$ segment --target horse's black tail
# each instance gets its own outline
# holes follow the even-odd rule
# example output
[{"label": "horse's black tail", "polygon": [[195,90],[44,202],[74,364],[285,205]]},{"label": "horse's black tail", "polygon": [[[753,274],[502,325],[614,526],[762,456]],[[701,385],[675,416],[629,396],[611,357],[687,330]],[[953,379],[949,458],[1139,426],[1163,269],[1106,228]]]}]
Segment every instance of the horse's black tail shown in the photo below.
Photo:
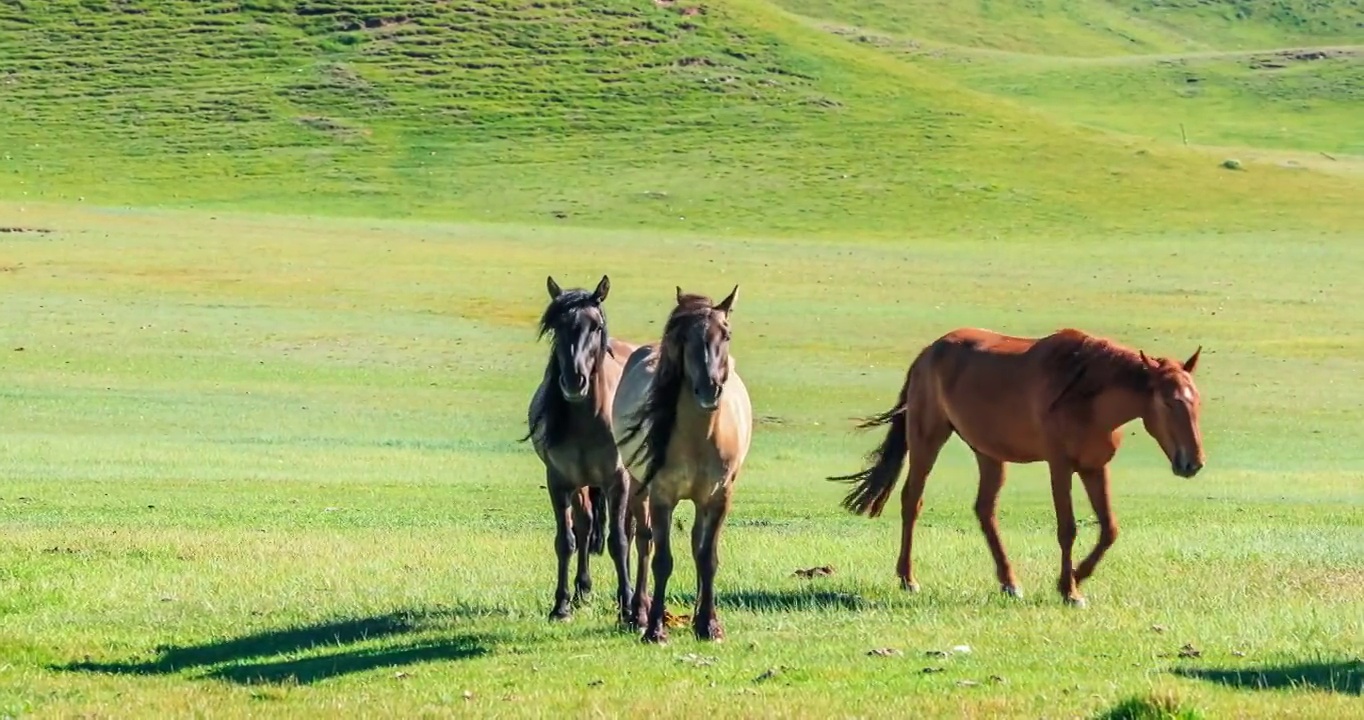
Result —
[{"label": "horse's black tail", "polygon": [[608,503],[603,489],[598,487],[589,487],[588,492],[588,502],[591,521],[588,538],[588,550],[591,555],[603,555],[605,548],[606,519],[609,514]]},{"label": "horse's black tail", "polygon": [[908,452],[907,429],[910,378],[908,373],[895,406],[887,411],[866,419],[859,424],[858,428],[868,428],[889,423],[890,427],[880,446],[868,456],[871,466],[851,475],[828,477],[831,481],[855,483],[855,487],[846,495],[840,505],[854,514],[862,514],[877,518],[898,480]]}]

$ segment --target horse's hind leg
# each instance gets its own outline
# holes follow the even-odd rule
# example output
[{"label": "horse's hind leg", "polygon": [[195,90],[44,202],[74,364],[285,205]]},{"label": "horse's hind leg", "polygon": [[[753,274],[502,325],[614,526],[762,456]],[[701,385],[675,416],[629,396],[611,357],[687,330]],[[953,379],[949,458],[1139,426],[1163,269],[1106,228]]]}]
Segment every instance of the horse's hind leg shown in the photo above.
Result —
[{"label": "horse's hind leg", "polygon": [[943,446],[951,436],[952,427],[937,407],[923,408],[921,403],[910,408],[911,414],[907,428],[909,453],[908,479],[901,494],[902,525],[902,539],[900,553],[897,564],[897,574],[901,581],[902,589],[916,593],[920,588],[914,576],[912,561],[912,551],[914,530],[922,509],[925,484]]},{"label": "horse's hind leg", "polygon": [[654,544],[654,554],[651,567],[654,580],[653,596],[649,610],[647,626],[641,639],[645,642],[658,643],[667,642],[667,632],[664,625],[665,615],[665,599],[668,583],[673,570],[674,560],[671,545],[671,535],[674,507],[671,503],[651,498],[649,502],[650,525]]},{"label": "horse's hind leg", "polygon": [[629,519],[634,537],[637,567],[633,597],[629,613],[629,622],[637,628],[645,628],[650,613],[651,601],[648,590],[649,572],[653,548],[651,522],[647,496],[639,493],[632,478],[631,486],[628,492]]},{"label": "horse's hind leg", "polygon": [[607,517],[610,532],[608,540],[609,551],[617,576],[617,597],[619,621],[628,625],[631,620],[632,595],[629,576],[629,540],[627,527],[629,512],[626,505],[628,495],[631,490],[631,476],[623,469],[618,469],[615,477],[606,492],[607,501],[606,506],[609,510]]},{"label": "horse's hind leg", "polygon": [[571,615],[571,607],[569,602],[568,581],[569,560],[576,550],[576,540],[573,530],[573,496],[576,491],[571,485],[551,471],[548,471],[546,484],[555,516],[556,525],[555,546],[557,558],[557,581],[554,606],[549,615],[550,620],[567,620]]},{"label": "horse's hind leg", "polygon": [[594,503],[590,488],[581,488],[574,493],[573,514],[574,519],[573,532],[575,539],[577,558],[577,566],[573,604],[579,605],[587,601],[592,591],[592,583],[590,573],[590,551],[595,532],[595,516],[602,511],[600,503]]},{"label": "horse's hind leg", "polygon": [[599,487],[592,487],[587,490],[592,518],[589,551],[593,554],[599,555],[603,553],[605,546],[609,516],[604,511],[607,491]]},{"label": "horse's hind leg", "polygon": [[705,507],[699,507],[692,531],[692,549],[696,568],[698,585],[697,611],[692,622],[697,639],[718,641],[724,638],[723,628],[717,616],[714,589],[714,583],[718,568],[718,541],[731,504],[731,493],[728,487],[721,497],[712,499]]},{"label": "horse's hind leg", "polygon": [[979,469],[979,486],[974,508],[981,528],[994,561],[998,578],[1002,592],[1013,597],[1022,598],[1022,593],[1005,551],[1000,535],[996,514],[999,496],[1006,479],[1004,463],[977,451],[976,456]]},{"label": "horse's hind leg", "polygon": [[1077,586],[1091,575],[1107,551],[1117,539],[1119,530],[1117,521],[1111,507],[1109,491],[1109,474],[1106,466],[1098,470],[1086,470],[1079,473],[1085,490],[1096,515],[1100,530],[1098,542],[1091,552],[1078,566],[1075,571],[1075,579]]}]

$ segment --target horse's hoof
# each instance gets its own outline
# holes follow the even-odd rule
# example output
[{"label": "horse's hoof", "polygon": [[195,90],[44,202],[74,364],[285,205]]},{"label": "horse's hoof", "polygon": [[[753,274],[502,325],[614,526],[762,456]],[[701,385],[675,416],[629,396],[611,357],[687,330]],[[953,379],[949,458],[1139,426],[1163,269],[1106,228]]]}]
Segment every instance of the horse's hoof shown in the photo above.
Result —
[{"label": "horse's hoof", "polygon": [[668,639],[666,631],[661,628],[651,629],[645,631],[641,638],[641,642],[648,644],[657,644],[659,645],[666,644]]},{"label": "horse's hoof", "polygon": [[1067,596],[1064,601],[1066,605],[1074,608],[1083,609],[1087,607],[1087,600],[1081,596]]},{"label": "horse's hoof", "polygon": [[1010,585],[1001,585],[1001,592],[1005,595],[1017,599],[1024,599],[1024,594],[1022,590],[1016,586]]},{"label": "horse's hoof", "polygon": [[694,631],[698,640],[716,642],[723,642],[725,635],[722,625],[718,620],[713,619],[705,623],[698,623],[694,625]]},{"label": "horse's hoof", "polygon": [[901,587],[904,592],[917,593],[920,591],[920,586],[916,581],[901,579]]},{"label": "horse's hoof", "polygon": [[551,611],[548,617],[549,621],[554,622],[568,622],[572,617],[571,611],[565,608],[556,608],[555,610]]}]

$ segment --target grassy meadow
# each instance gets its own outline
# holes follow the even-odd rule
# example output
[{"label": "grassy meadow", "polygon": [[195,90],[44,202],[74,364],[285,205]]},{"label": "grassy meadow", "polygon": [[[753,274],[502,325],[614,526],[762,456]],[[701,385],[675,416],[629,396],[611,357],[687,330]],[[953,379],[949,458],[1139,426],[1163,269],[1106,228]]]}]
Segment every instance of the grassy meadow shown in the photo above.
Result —
[{"label": "grassy meadow", "polygon": [[[991,2],[846,0],[388,2],[0,0],[0,351],[8,361],[0,397],[0,717],[696,717],[1344,718],[1364,715],[1364,383],[1364,213],[1364,136],[1355,121],[1364,73],[1358,4],[1276,0]],[[519,437],[549,348],[533,335],[550,273],[563,285],[591,287],[604,272],[613,282],[607,309],[613,335],[642,343],[658,335],[677,286],[719,297],[739,283],[732,342],[760,422],[721,548],[717,593],[729,640],[705,645],[677,627],[668,646],[652,648],[613,628],[610,559],[593,558],[597,596],[566,625],[546,622],[554,585],[553,526],[539,462]],[[976,463],[958,439],[948,444],[929,483],[916,541],[917,596],[897,589],[898,509],[872,522],[839,509],[844,488],[821,478],[856,470],[879,437],[852,431],[852,419],[889,408],[914,352],[945,331],[968,325],[1033,336],[1071,325],[1181,359],[1199,347],[1208,467],[1194,480],[1179,480],[1137,422],[1113,469],[1120,539],[1084,588],[1088,609],[1065,608],[1053,590],[1058,556],[1045,468],[1012,466],[1000,505],[1002,533],[1027,597],[1001,598],[973,511]],[[669,609],[689,614],[695,567],[679,552]],[[1075,491],[1082,554],[1098,537],[1083,491]],[[826,564],[832,576],[801,579],[793,571]]]},{"label": "grassy meadow", "polygon": [[[749,240],[402,222],[314,220],[8,205],[5,210],[53,233],[6,236],[7,376],[4,453],[0,709],[21,716],[524,714],[674,712],[775,715],[1087,716],[1133,696],[1168,695],[1211,716],[1341,717],[1358,708],[1364,533],[1358,486],[1363,321],[1352,311],[1364,298],[1349,269],[1364,261],[1363,247],[1327,238],[1167,236],[1107,246],[1078,242],[861,244]],[[722,550],[721,601],[731,640],[704,647],[680,629],[663,649],[613,631],[608,591],[564,627],[544,621],[553,586],[552,526],[536,458],[517,440],[546,349],[532,342],[546,272],[566,283],[586,284],[611,273],[610,320],[617,336],[643,340],[657,333],[675,284],[716,294],[739,282],[734,351],[762,420]],[[1013,605],[996,596],[991,565],[971,511],[975,465],[958,441],[949,445],[929,487],[917,555],[923,594],[902,595],[893,576],[899,513],[869,522],[839,510],[840,487],[819,478],[854,468],[875,440],[849,431],[849,419],[889,404],[911,354],[940,331],[966,323],[1032,334],[1073,323],[1181,358],[1202,343],[1208,469],[1193,482],[1174,479],[1152,440],[1133,436],[1114,470],[1122,538],[1087,588],[1092,607],[1079,613],[1061,606],[1053,591],[1056,554],[1050,499],[1041,467],[1015,467],[1003,497],[1002,526],[1029,597]],[[680,561],[674,609],[686,612],[693,569]],[[799,580],[794,569],[833,564],[833,577]],[[1307,690],[1254,689],[1258,670],[1274,685],[1307,682]],[[943,660],[924,653],[965,644],[973,652]],[[609,563],[596,562],[598,588],[609,588]],[[1087,521],[1080,548],[1097,534]],[[1202,656],[1178,657],[1187,642]]]}]

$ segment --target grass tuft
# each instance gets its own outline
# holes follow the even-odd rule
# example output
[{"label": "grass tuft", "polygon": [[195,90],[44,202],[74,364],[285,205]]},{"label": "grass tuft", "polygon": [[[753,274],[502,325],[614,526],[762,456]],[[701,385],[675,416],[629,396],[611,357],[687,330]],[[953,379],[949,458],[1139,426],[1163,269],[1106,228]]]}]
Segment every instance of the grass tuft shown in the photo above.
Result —
[{"label": "grass tuft", "polygon": [[1193,708],[1186,705],[1175,692],[1168,690],[1146,695],[1130,697],[1097,716],[1095,720],[1201,720],[1205,716]]}]

